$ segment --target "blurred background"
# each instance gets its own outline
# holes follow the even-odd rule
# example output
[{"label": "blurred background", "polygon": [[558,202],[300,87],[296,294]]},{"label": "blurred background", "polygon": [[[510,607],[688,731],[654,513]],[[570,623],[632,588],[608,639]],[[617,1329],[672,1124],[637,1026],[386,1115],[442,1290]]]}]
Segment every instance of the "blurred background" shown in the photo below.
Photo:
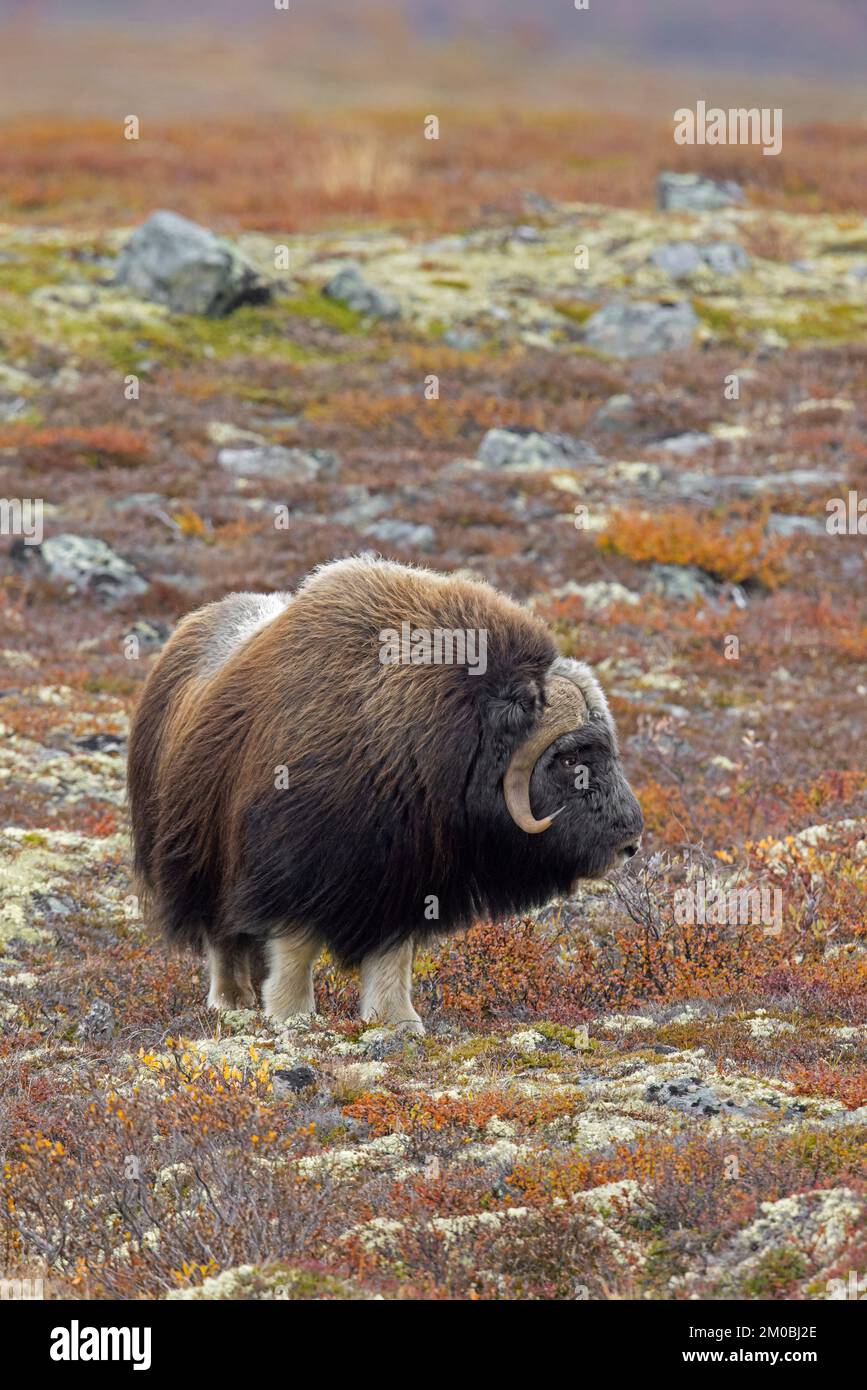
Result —
[{"label": "blurred background", "polygon": [[[191,215],[239,220],[251,228],[302,228],[331,215],[376,216],[451,226],[519,196],[531,168],[534,188],[545,196],[643,206],[651,195],[647,164],[704,168],[751,183],[751,196],[790,210],[862,208],[865,200],[863,89],[867,51],[867,7],[859,0],[732,0],[723,6],[714,0],[593,0],[588,11],[577,11],[570,0],[351,0],[292,0],[289,11],[275,11],[271,0],[104,1],[0,0],[0,118],[6,130],[0,153],[0,213],[30,220],[128,220],[163,200]],[[783,106],[787,133],[782,158],[755,159],[756,151],[672,149],[672,111],[701,97],[715,105]],[[429,112],[450,117],[452,134],[447,151],[419,144],[416,118]],[[110,138],[125,114],[138,114],[147,137],[134,155]]]}]

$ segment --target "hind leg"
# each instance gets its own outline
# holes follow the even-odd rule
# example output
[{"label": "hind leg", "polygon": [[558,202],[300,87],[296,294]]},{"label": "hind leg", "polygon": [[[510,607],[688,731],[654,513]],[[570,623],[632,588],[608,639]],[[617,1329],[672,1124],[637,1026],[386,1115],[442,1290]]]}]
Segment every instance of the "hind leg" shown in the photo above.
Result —
[{"label": "hind leg", "polygon": [[313,966],[322,949],[322,941],[308,935],[273,936],[267,943],[266,955],[268,964],[268,974],[263,987],[263,1001],[265,1012],[279,1023],[289,1017],[315,1013],[313,981]]},{"label": "hind leg", "polygon": [[221,1009],[256,1008],[256,997],[251,977],[250,951],[242,940],[230,940],[226,942],[208,943],[207,956],[210,972],[210,987],[207,1002],[210,1007]]}]

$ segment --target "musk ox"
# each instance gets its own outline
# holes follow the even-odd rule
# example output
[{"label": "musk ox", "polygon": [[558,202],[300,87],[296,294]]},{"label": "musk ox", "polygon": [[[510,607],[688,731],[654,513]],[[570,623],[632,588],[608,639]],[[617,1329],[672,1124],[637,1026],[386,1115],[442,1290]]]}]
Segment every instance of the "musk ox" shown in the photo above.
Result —
[{"label": "musk ox", "polygon": [[254,1005],[256,976],[264,973],[263,1006],[275,1020],[314,1011],[312,966],[325,945],[342,964],[360,966],[362,1017],[424,1031],[410,998],[413,941],[485,918],[519,913],[569,891],[579,879],[597,878],[637,850],[642,814],[621,768],[615,730],[604,695],[588,667],[560,656],[543,621],[484,583],[363,557],[329,563],[312,573],[294,594],[232,594],[185,617],[151,670],[132,725],[129,752],[129,793],[137,883],[146,915],[170,940],[208,953],[211,1006]]}]

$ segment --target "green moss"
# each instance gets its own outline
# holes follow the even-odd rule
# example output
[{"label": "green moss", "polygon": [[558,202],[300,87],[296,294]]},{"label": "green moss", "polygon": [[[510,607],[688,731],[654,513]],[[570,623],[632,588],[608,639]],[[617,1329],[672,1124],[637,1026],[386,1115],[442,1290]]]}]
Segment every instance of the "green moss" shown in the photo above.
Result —
[{"label": "green moss", "polygon": [[311,354],[291,339],[285,305],[272,304],[267,306],[244,306],[225,318],[210,318],[187,315],[172,315],[130,329],[106,314],[92,346],[102,351],[120,371],[134,371],[142,358],[158,357],[176,365],[185,365],[206,360],[261,356],[271,361],[300,362],[308,360]]},{"label": "green moss", "polygon": [[518,1062],[523,1068],[549,1070],[556,1069],[562,1065],[563,1059],[560,1053],[535,1051],[536,1052],[520,1053],[518,1057]]},{"label": "green moss", "polygon": [[461,279],[441,278],[433,278],[430,283],[439,287],[460,290],[469,290],[471,287],[469,282]]},{"label": "green moss", "polygon": [[803,306],[795,319],[770,325],[789,343],[862,341],[867,333],[867,307],[860,304],[822,304],[812,303]]},{"label": "green moss", "polygon": [[705,300],[695,299],[692,306],[702,322],[722,342],[744,345],[754,341],[764,333],[773,332],[789,344],[828,343],[862,341],[867,331],[867,307],[861,304],[847,303],[830,304],[822,301],[801,302],[794,313],[776,316],[772,313],[752,313],[744,306],[734,310],[723,308]]},{"label": "green moss", "polygon": [[736,316],[734,311],[720,307],[706,300],[693,299],[693,309],[703,324],[716,336],[726,341],[736,342],[741,340],[744,319],[739,312]]},{"label": "green moss", "polygon": [[120,697],[126,697],[136,694],[139,689],[139,682],[127,677],[106,675],[89,678],[84,684],[84,690],[90,694],[107,694]]},{"label": "green moss", "polygon": [[568,300],[559,300],[554,302],[553,307],[556,311],[573,322],[583,324],[596,312],[598,305],[581,303]]},{"label": "green moss", "polygon": [[742,1284],[743,1295],[750,1298],[767,1299],[786,1292],[798,1280],[806,1275],[806,1264],[802,1255],[795,1248],[785,1247],[767,1252],[759,1261],[753,1272]]},{"label": "green moss", "polygon": [[458,1062],[465,1062],[474,1058],[496,1052],[499,1047],[499,1039],[489,1036],[483,1036],[471,1039],[454,1047],[449,1054],[451,1060]]},{"label": "green moss", "polygon": [[588,1050],[588,1042],[584,1034],[566,1025],[547,1022],[543,1022],[534,1025],[534,1029],[548,1040],[578,1050],[584,1051]]},{"label": "green moss", "polygon": [[317,322],[344,334],[358,332],[364,317],[340,302],[330,299],[314,289],[307,289],[300,294],[289,299],[279,301],[280,309],[291,316]]}]

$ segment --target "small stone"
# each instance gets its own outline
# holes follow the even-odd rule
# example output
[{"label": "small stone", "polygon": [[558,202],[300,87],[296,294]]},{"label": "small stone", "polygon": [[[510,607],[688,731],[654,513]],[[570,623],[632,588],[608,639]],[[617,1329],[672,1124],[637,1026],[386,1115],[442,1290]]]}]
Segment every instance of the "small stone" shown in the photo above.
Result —
[{"label": "small stone", "polygon": [[717,274],[725,276],[730,276],[748,270],[751,264],[749,256],[738,243],[723,241],[707,245],[700,248],[701,257],[706,266]]},{"label": "small stone", "polygon": [[402,547],[427,550],[433,546],[435,539],[434,529],[427,523],[414,523],[396,518],[386,518],[366,528],[365,533],[384,543]]},{"label": "small stone", "polygon": [[720,585],[711,576],[697,566],[654,563],[651,567],[650,589],[668,598],[685,602],[717,597],[720,591]]},{"label": "small stone", "polygon": [[697,173],[677,173],[663,170],[658,176],[656,188],[657,204],[660,209],[671,211],[714,211],[745,202],[744,190],[734,181],[719,181]]},{"label": "small stone", "polygon": [[298,1093],[316,1084],[316,1074],[311,1066],[303,1064],[290,1069],[280,1069],[273,1071],[272,1076],[276,1095]]},{"label": "small stone", "polygon": [[356,263],[348,263],[324,286],[323,295],[344,304],[357,313],[380,319],[395,319],[400,317],[400,306],[396,298],[370,284]]},{"label": "small stone", "polygon": [[701,268],[703,262],[699,247],[692,242],[667,243],[654,249],[650,256],[651,263],[657,268],[674,279],[688,278]]},{"label": "small stone", "polygon": [[597,465],[602,462],[601,457],[591,445],[570,435],[524,430],[495,429],[488,430],[477,452],[477,461],[489,467],[507,471],[546,471],[565,468],[574,469],[584,465]]},{"label": "small stone", "polygon": [[800,535],[826,535],[826,518],[797,515],[771,513],[767,519],[766,530],[768,535],[788,538]]},{"label": "small stone", "polygon": [[617,429],[626,428],[634,422],[635,410],[635,402],[633,397],[626,393],[618,393],[608,398],[597,410],[593,419],[594,425],[609,429]]},{"label": "small stone", "polygon": [[473,329],[458,327],[452,327],[443,333],[443,342],[448,346],[456,350],[469,352],[479,350],[484,341],[481,335]]},{"label": "small stone", "polygon": [[337,458],[332,452],[323,450],[305,450],[274,445],[262,447],[220,449],[217,458],[218,465],[228,472],[239,477],[253,475],[284,481],[312,481],[324,473],[332,473],[337,464]]},{"label": "small stone", "polygon": [[709,447],[716,443],[714,436],[700,431],[689,431],[661,440],[653,447],[677,454],[689,455],[697,450]]}]

